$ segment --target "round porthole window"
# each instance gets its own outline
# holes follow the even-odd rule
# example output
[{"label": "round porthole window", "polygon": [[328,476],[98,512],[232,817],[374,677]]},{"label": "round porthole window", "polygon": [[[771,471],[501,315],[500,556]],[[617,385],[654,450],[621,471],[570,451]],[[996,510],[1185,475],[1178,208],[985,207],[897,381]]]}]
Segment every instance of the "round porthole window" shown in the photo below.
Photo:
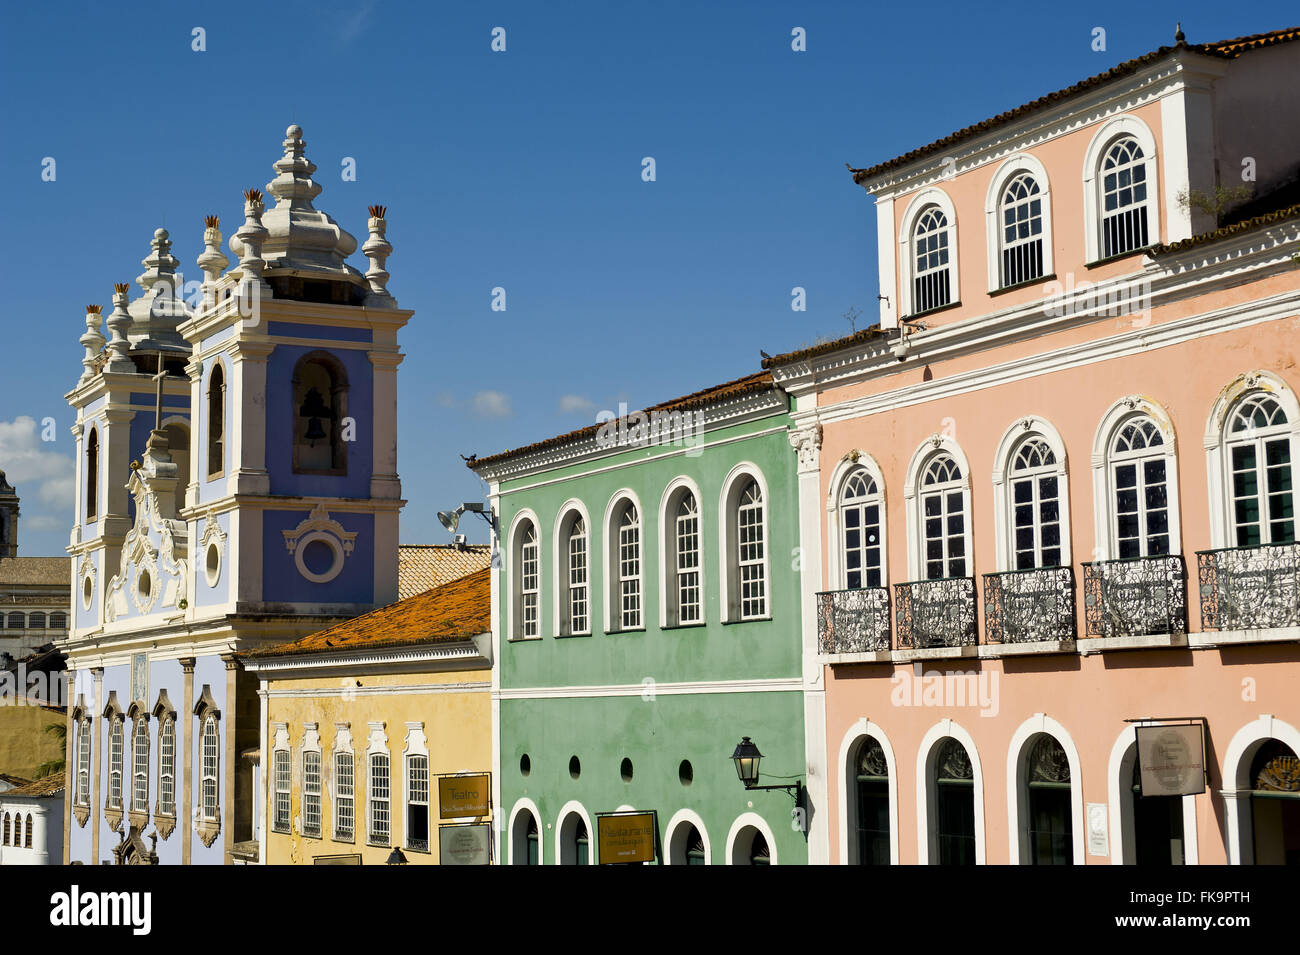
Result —
[{"label": "round porthole window", "polygon": [[211,587],[215,586],[219,580],[221,567],[221,558],[220,549],[214,541],[208,545],[205,555],[205,575],[207,583]]},{"label": "round porthole window", "polygon": [[581,769],[580,759],[575,755],[571,757],[569,764],[569,773],[573,779],[577,779],[580,777]]},{"label": "round porthole window", "polygon": [[622,761],[620,767],[620,773],[621,777],[624,782],[630,782],[633,777],[633,765],[631,759],[625,757]]},{"label": "round porthole window", "polygon": [[93,576],[88,574],[83,578],[82,595],[83,609],[89,610],[92,602],[94,590],[94,583]]},{"label": "round porthole window", "polygon": [[521,775],[526,776],[530,775],[531,771],[531,762],[528,754],[523,754],[520,759],[519,767]]},{"label": "round porthole window", "polygon": [[334,536],[320,531],[315,531],[305,536],[299,541],[295,550],[295,563],[301,575],[309,581],[317,583],[326,583],[337,577],[342,569],[345,555],[342,546]]},{"label": "round porthole window", "polygon": [[683,786],[689,786],[693,781],[693,766],[689,760],[682,760],[679,766],[679,780]]}]

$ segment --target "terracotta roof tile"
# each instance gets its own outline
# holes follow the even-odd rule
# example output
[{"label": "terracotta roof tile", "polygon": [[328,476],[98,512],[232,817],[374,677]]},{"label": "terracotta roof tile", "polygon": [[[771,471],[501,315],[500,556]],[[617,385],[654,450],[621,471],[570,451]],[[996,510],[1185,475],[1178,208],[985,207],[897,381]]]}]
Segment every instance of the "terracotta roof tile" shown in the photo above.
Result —
[{"label": "terracotta roof tile", "polygon": [[57,557],[0,557],[0,586],[9,585],[43,585],[71,587],[71,563],[67,558]]},{"label": "terracotta roof tile", "polygon": [[938,140],[897,157],[867,168],[858,169],[848,166],[855,183],[860,185],[883,172],[900,167],[984,132],[991,130],[1040,108],[1049,106],[1120,77],[1132,74],[1161,58],[1180,49],[1228,59],[1232,59],[1250,50],[1300,39],[1300,26],[1205,44],[1164,46],[1141,56],[1121,63],[1111,69],[955,132]]},{"label": "terracotta roof tile", "polygon": [[484,568],[461,578],[289,643],[246,652],[243,656],[252,659],[293,655],[459,641],[478,636],[490,630],[490,568]]},{"label": "terracotta roof tile", "polygon": [[491,559],[491,550],[489,545],[468,545],[464,547],[449,544],[445,545],[400,545],[398,549],[398,598],[403,599],[442,585],[488,566]]},{"label": "terracotta roof tile", "polygon": [[7,773],[0,773],[0,780],[8,784],[13,787],[20,787],[30,784],[32,781],[27,778]]},{"label": "terracotta roof tile", "polygon": [[[722,399],[736,397],[757,392],[777,389],[768,371],[762,371],[681,397],[642,409],[641,413],[683,411],[701,407]],[[573,442],[597,433],[604,424],[595,424],[574,431],[531,444],[484,457],[471,456],[466,465],[472,469],[487,464],[494,464],[521,455]]]},{"label": "terracotta roof tile", "polygon": [[885,332],[877,325],[856,332],[848,336],[790,352],[764,358],[762,364],[763,368],[768,369],[793,362],[836,351],[845,347],[864,342],[880,337],[889,337],[889,333]]},{"label": "terracotta roof tile", "polygon": [[1300,216],[1300,203],[1272,212],[1256,216],[1169,244],[1156,244],[1147,251],[1153,257],[1182,251],[1197,246]]},{"label": "terracotta roof tile", "polygon": [[17,787],[0,794],[0,797],[20,796],[25,797],[40,797],[57,795],[65,790],[65,775],[62,771]]}]

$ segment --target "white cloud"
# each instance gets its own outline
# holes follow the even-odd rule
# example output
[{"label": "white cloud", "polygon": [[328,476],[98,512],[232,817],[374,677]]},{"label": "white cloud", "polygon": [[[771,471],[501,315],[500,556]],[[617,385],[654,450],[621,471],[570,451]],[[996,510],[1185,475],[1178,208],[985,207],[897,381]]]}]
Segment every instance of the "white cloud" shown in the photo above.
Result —
[{"label": "white cloud", "polygon": [[476,392],[473,398],[473,409],[475,414],[480,417],[509,417],[512,413],[512,406],[510,397],[502,392],[490,390]]},{"label": "white cloud", "polygon": [[32,417],[23,415],[15,418],[12,422],[0,421],[0,470],[5,471],[8,482],[16,488],[23,503],[22,526],[34,529],[49,529],[70,524],[73,501],[75,468],[72,455],[56,452],[57,443],[42,440],[42,434],[59,436],[53,428],[38,424]]},{"label": "white cloud", "polygon": [[595,411],[597,405],[592,400],[576,394],[564,394],[559,401],[559,408],[562,413],[591,413]]}]

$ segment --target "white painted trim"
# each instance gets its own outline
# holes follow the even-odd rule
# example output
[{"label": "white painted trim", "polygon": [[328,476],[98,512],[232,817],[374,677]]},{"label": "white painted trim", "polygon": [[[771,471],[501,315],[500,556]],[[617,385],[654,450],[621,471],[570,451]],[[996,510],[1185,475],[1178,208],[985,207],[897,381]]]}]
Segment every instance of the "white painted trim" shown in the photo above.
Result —
[{"label": "white painted trim", "polygon": [[943,719],[928,730],[919,746],[916,767],[916,777],[918,864],[929,865],[935,833],[931,824],[937,813],[937,787],[931,783],[939,742],[950,736],[963,745],[971,761],[973,774],[976,865],[986,864],[985,816],[983,790],[983,776],[978,751],[970,734],[958,723],[950,719]]},{"label": "white painted trim", "polygon": [[269,691],[267,697],[277,699],[348,699],[371,696],[417,695],[421,696],[471,692],[485,692],[491,690],[490,682],[480,681],[469,683],[431,683],[361,687],[288,687]]},{"label": "white painted trim", "polygon": [[1004,160],[993,174],[986,197],[985,208],[988,278],[988,291],[992,293],[1002,289],[1001,263],[1002,241],[1001,201],[1006,185],[1020,173],[1030,173],[1039,187],[1042,211],[1042,233],[1043,277],[1054,274],[1054,235],[1052,225],[1052,204],[1049,178],[1046,168],[1038,158],[1028,153],[1020,152]]},{"label": "white painted trim", "polygon": [[850,834],[851,819],[850,806],[856,800],[851,794],[850,777],[857,776],[853,766],[856,761],[856,752],[862,741],[869,737],[875,738],[879,743],[885,756],[889,773],[888,786],[891,865],[900,864],[898,786],[899,768],[892,744],[884,730],[864,717],[847,730],[841,741],[838,758],[839,786],[838,795],[839,843],[838,864],[843,865],[857,864]]},{"label": "white painted trim", "polygon": [[646,625],[647,596],[645,559],[647,531],[650,526],[646,513],[636,492],[626,487],[614,492],[607,503],[602,522],[603,625],[606,633],[622,632],[621,583],[618,564],[619,528],[612,525],[616,516],[621,517],[624,501],[630,501],[638,515],[638,555],[640,602],[640,625],[628,629],[633,631],[643,629]]},{"label": "white painted trim", "polygon": [[[876,484],[880,511],[881,586],[886,588],[890,586],[888,551],[888,525],[887,492],[883,469],[872,455],[858,448],[835,464],[830,475],[825,505],[827,514],[828,570],[825,586],[828,590],[846,589],[847,585],[843,557],[844,548],[842,506],[841,498],[845,484],[853,473],[860,469],[864,470]],[[850,456],[855,453],[859,456],[855,462]]]},{"label": "white painted trim", "polygon": [[535,802],[527,797],[520,797],[513,806],[510,814],[506,832],[507,860],[507,865],[518,865],[527,863],[516,861],[516,842],[526,839],[526,830],[517,836],[516,829],[519,825],[519,818],[524,811],[530,813],[538,825],[538,865],[545,865],[544,850],[544,838],[541,822],[542,816]]},{"label": "white painted trim", "polygon": [[1268,740],[1277,739],[1289,746],[1294,753],[1300,754],[1300,729],[1269,714],[1264,714],[1239,729],[1232,738],[1224,754],[1222,778],[1223,788],[1219,795],[1224,798],[1225,814],[1224,828],[1229,865],[1255,865],[1250,771],[1251,764],[1260,746]]},{"label": "white painted trim", "polygon": [[897,238],[898,252],[898,279],[899,317],[904,318],[913,315],[912,288],[915,259],[913,244],[913,232],[918,218],[929,206],[938,206],[945,216],[947,221],[949,259],[948,264],[950,287],[949,304],[960,302],[959,236],[956,209],[949,195],[940,188],[929,186],[922,189],[912,197],[901,217]]},{"label": "white painted trim", "polygon": [[1159,163],[1155,137],[1145,122],[1133,115],[1122,115],[1102,124],[1094,134],[1085,152],[1083,168],[1085,250],[1087,263],[1095,262],[1101,258],[1102,243],[1101,238],[1102,225],[1100,200],[1101,176],[1100,164],[1106,150],[1118,137],[1130,135],[1136,139],[1142,149],[1145,161],[1147,186],[1147,221],[1149,242],[1153,244],[1162,241],[1161,226],[1162,195],[1159,185]]},{"label": "white painted trim", "polygon": [[1181,523],[1176,436],[1171,417],[1163,405],[1147,397],[1132,395],[1116,400],[1102,416],[1095,435],[1091,454],[1094,524],[1094,542],[1093,559],[1103,561],[1118,557],[1116,514],[1114,506],[1115,491],[1111,466],[1111,449],[1116,432],[1131,419],[1143,416],[1150,418],[1160,431],[1163,441],[1166,478],[1167,507],[1169,518],[1170,554],[1182,554]]},{"label": "white painted trim", "polygon": [[[662,493],[658,512],[659,524],[658,571],[659,625],[663,629],[670,626],[669,607],[677,608],[678,594],[676,585],[677,566],[676,515],[669,510],[675,510],[676,499],[683,490],[693,495],[697,505],[698,570],[700,578],[700,621],[688,625],[693,626],[707,622],[708,613],[706,580],[707,572],[704,499],[697,483],[690,477],[678,476],[667,485]],[[677,616],[680,623],[680,612]]]},{"label": "white painted trim", "polygon": [[571,820],[582,819],[588,834],[588,865],[595,865],[597,861],[597,837],[590,815],[584,806],[578,800],[570,800],[563,805],[556,817],[555,830],[555,865],[575,865],[563,842],[569,837],[567,833]]},{"label": "white painted trim", "polygon": [[[725,681],[698,681],[671,683],[656,683],[654,688],[656,695],[675,695],[764,692],[803,692],[802,677]],[[640,696],[646,691],[643,683],[615,685],[577,685],[548,687],[502,688],[495,695],[501,700],[526,699],[594,698],[601,697]]]},{"label": "white painted trim", "polygon": [[593,563],[592,559],[593,543],[596,539],[593,526],[585,503],[576,498],[569,498],[558,509],[553,531],[552,562],[553,635],[558,636],[563,633],[562,624],[568,609],[569,580],[567,523],[571,514],[576,512],[584,523],[586,534],[587,606],[587,628],[570,635],[591,635],[594,616]]},{"label": "white painted trim", "polygon": [[741,832],[746,828],[752,827],[762,833],[768,845],[770,864],[774,866],[778,864],[778,849],[772,831],[764,818],[755,812],[746,812],[739,815],[733,822],[727,835],[725,853],[726,865],[739,865],[748,863],[736,862],[735,855],[738,850],[737,840]]},{"label": "white painted trim", "polygon": [[1211,546],[1216,549],[1233,546],[1229,474],[1230,462],[1224,451],[1226,444],[1224,430],[1228,416],[1239,402],[1253,393],[1269,393],[1276,398],[1287,416],[1290,427],[1293,478],[1300,464],[1300,403],[1293,389],[1277,373],[1264,369],[1257,369],[1239,375],[1221,390],[1208,415],[1203,441],[1206,454],[1210,513]]},{"label": "white painted trim", "polygon": [[997,444],[991,481],[993,493],[996,552],[996,567],[998,571],[1013,571],[1014,510],[1011,500],[1011,488],[1007,479],[1010,472],[1013,456],[1024,442],[1032,437],[1039,437],[1049,445],[1056,459],[1055,475],[1058,482],[1058,498],[1060,533],[1061,566],[1072,567],[1070,509],[1068,479],[1068,460],[1065,443],[1057,429],[1043,416],[1034,414],[1022,417],[1008,427]]},{"label": "white painted trim", "polygon": [[898,328],[899,302],[897,291],[896,243],[895,234],[894,203],[893,198],[879,198],[875,201],[877,228],[879,306],[880,325],[882,329]]},{"label": "white painted trim", "polygon": [[942,453],[950,454],[961,469],[961,489],[963,497],[966,576],[975,576],[974,550],[972,529],[973,517],[971,486],[971,471],[969,461],[958,443],[951,436],[935,433],[921,442],[913,453],[908,466],[903,490],[907,539],[908,581],[924,580],[923,563],[923,523],[920,513],[920,483],[924,469],[932,458]]},{"label": "white painted trim", "polygon": [[1040,713],[1024,721],[1013,734],[1008,748],[1007,765],[1007,791],[1009,850],[1008,861],[1013,865],[1032,864],[1031,850],[1026,838],[1029,824],[1027,801],[1021,795],[1027,795],[1027,762],[1031,745],[1037,737],[1044,735],[1053,737],[1067,755],[1070,772],[1072,851],[1074,865],[1086,865],[1086,841],[1082,765],[1076,744],[1067,730],[1054,719]]},{"label": "white painted trim", "polygon": [[688,808],[681,808],[673,815],[666,826],[664,843],[665,863],[671,865],[685,865],[685,845],[680,846],[680,862],[676,857],[678,853],[675,847],[679,833],[684,837],[687,826],[693,826],[700,834],[705,849],[705,865],[713,865],[710,839],[707,828],[699,814]]},{"label": "white painted trim", "polygon": [[[772,597],[770,516],[773,502],[763,471],[755,464],[747,460],[735,464],[723,480],[718,505],[718,541],[720,616],[723,623],[742,621],[740,593],[738,554],[734,554],[736,532],[734,514],[739,505],[733,498],[737,497],[743,479],[751,478],[757,483],[763,498],[763,554],[765,617],[772,615]],[[731,608],[734,595],[736,608]]]}]

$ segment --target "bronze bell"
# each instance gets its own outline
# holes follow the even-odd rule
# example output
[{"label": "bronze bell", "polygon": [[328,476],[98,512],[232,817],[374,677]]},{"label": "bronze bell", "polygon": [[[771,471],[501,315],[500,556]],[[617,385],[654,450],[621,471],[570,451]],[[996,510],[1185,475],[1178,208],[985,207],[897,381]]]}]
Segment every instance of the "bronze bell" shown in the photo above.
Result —
[{"label": "bronze bell", "polygon": [[310,418],[306,431],[304,436],[310,445],[314,446],[315,442],[327,436],[321,422],[321,418],[330,416],[330,410],[324,402],[321,393],[313,386],[307,393],[304,401],[299,411],[300,416]]}]

